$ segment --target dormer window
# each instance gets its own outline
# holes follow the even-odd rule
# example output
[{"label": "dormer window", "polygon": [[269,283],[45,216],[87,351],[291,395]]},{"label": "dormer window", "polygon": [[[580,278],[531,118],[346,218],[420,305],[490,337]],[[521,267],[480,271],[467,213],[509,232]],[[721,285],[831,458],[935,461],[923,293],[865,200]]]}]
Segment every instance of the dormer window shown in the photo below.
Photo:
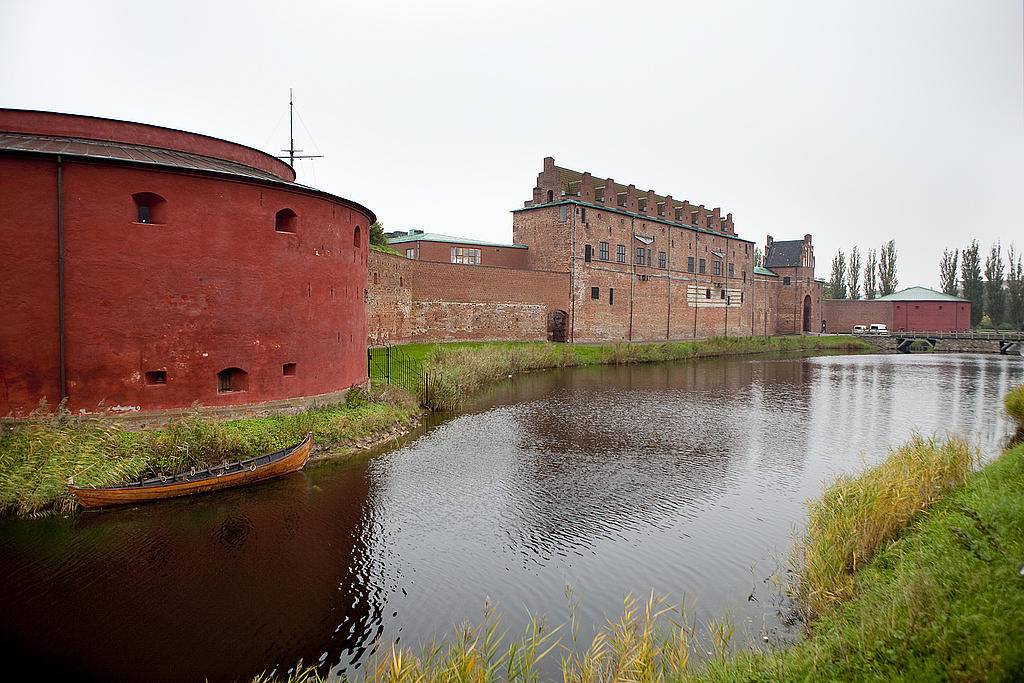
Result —
[{"label": "dormer window", "polygon": [[133,199],[136,209],[136,222],[142,224],[161,224],[165,222],[166,218],[166,202],[162,196],[149,192],[142,192],[131,195]]},{"label": "dormer window", "polygon": [[275,215],[275,231],[285,233],[295,234],[297,231],[297,214],[289,208],[285,208],[278,211]]}]

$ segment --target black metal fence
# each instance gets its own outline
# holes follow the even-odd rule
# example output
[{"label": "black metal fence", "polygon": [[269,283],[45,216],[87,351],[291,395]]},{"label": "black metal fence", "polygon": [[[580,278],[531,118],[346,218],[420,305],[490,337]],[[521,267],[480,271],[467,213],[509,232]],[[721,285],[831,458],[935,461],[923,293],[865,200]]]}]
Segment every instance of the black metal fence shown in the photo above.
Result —
[{"label": "black metal fence", "polygon": [[394,347],[388,346],[368,347],[367,352],[368,374],[372,385],[386,384],[404,390],[417,397],[421,402],[425,402],[425,388],[426,384],[422,360],[411,356]]}]

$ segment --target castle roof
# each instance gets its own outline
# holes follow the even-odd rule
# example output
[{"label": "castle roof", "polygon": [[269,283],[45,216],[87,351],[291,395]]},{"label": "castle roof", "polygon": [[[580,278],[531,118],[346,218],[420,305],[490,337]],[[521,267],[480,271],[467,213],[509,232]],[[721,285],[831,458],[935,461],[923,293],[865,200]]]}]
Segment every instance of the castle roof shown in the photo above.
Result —
[{"label": "castle roof", "polygon": [[406,232],[395,231],[387,234],[388,244],[398,244],[421,241],[479,246],[520,249],[528,249],[526,245],[503,243],[497,243],[435,233],[427,233],[420,230],[413,229]]},{"label": "castle roof", "polygon": [[791,240],[789,241],[774,241],[769,247],[765,256],[765,266],[768,268],[785,267],[798,267],[802,265],[802,259],[804,240]]},{"label": "castle roof", "polygon": [[878,301],[945,301],[966,302],[969,300],[959,297],[950,295],[927,288],[918,286],[913,286],[879,298]]}]

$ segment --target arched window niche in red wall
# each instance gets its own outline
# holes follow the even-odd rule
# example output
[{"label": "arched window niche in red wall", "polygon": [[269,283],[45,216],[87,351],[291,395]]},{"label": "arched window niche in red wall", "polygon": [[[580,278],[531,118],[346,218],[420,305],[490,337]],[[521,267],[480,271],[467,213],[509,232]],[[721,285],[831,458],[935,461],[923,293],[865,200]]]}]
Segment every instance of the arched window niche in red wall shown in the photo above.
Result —
[{"label": "arched window niche in red wall", "polygon": [[248,389],[248,373],[240,368],[234,367],[228,367],[217,373],[217,389],[218,393],[224,393],[243,392]]},{"label": "arched window niche in red wall", "polygon": [[296,213],[291,208],[285,208],[278,211],[275,215],[275,231],[284,233],[297,234],[297,222],[298,218]]},{"label": "arched window niche in red wall", "polygon": [[142,224],[162,224],[166,223],[166,209],[167,201],[161,196],[151,192],[142,192],[131,195],[135,206],[135,222]]},{"label": "arched window niche in red wall", "polygon": [[360,226],[356,225],[354,231],[353,242],[353,246],[358,249],[361,245],[361,231]]}]

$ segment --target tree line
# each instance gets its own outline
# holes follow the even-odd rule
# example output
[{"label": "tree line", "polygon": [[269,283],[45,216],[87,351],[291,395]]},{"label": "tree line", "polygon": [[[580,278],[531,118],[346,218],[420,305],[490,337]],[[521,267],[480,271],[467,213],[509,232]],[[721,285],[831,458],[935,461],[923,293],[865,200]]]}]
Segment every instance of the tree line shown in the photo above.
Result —
[{"label": "tree line", "polygon": [[1011,242],[1004,262],[1002,247],[999,241],[992,245],[983,263],[978,243],[975,239],[970,246],[961,250],[944,250],[939,266],[941,288],[944,293],[965,298],[971,302],[971,327],[1009,329],[1024,329],[1024,266],[1021,255]]},{"label": "tree line", "polygon": [[833,258],[831,276],[824,286],[823,291],[824,298],[839,299],[874,299],[894,293],[898,285],[897,268],[897,253],[894,240],[889,240],[878,250],[868,249],[863,258],[857,245],[850,250],[848,262],[845,253],[840,249]]}]

